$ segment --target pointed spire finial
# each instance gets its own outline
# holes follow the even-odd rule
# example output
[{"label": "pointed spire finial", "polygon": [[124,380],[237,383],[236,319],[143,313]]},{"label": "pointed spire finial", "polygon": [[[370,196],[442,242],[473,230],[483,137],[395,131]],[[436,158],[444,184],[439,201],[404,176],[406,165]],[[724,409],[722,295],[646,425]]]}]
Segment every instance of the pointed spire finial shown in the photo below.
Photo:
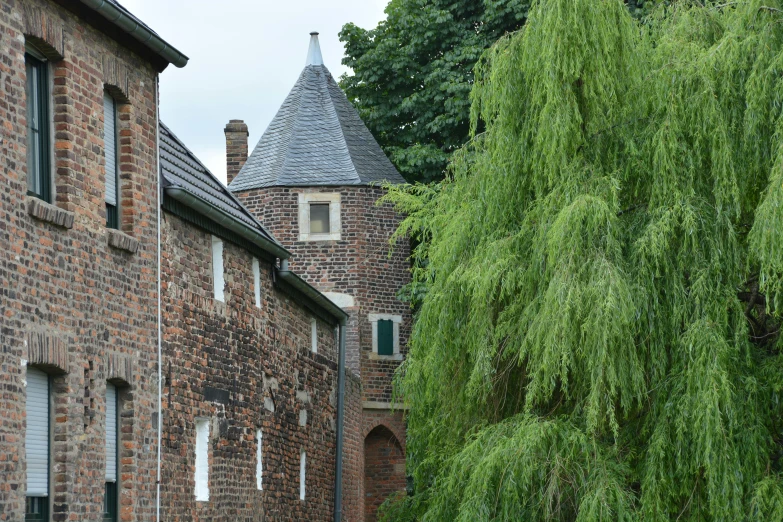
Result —
[{"label": "pointed spire finial", "polygon": [[314,31],[310,33],[311,37],[310,42],[308,53],[306,66],[315,65],[323,65],[323,60],[322,56],[318,37],[319,33]]}]

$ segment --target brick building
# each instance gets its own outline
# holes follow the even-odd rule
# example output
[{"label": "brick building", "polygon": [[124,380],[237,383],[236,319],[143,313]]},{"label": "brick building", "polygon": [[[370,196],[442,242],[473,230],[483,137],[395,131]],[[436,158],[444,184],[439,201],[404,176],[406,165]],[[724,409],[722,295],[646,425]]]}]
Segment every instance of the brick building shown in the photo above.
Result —
[{"label": "brick building", "polygon": [[113,1],[0,0],[0,119],[0,316],[0,520],[153,520],[155,515],[157,432],[157,159],[157,76],[168,65],[184,66],[188,59]]},{"label": "brick building", "polygon": [[399,291],[409,280],[407,242],[400,241],[392,247],[388,242],[402,219],[389,204],[376,205],[384,192],[383,183],[404,183],[323,63],[317,33],[312,33],[306,66],[286,100],[248,157],[248,127],[240,120],[231,120],[226,127],[228,187],[292,254],[291,265],[310,283],[348,313],[346,357],[348,370],[347,384],[343,492],[343,519],[375,521],[377,508],[391,493],[405,491],[405,427],[401,410],[392,408],[392,376],[405,356],[411,321],[410,308],[396,297]]},{"label": "brick building", "polygon": [[334,512],[339,396],[338,328],[348,315],[289,270],[285,261],[291,256],[183,144],[168,127],[162,126],[160,143],[164,210],[161,228],[163,299],[163,388],[162,521],[227,520],[332,520]]}]

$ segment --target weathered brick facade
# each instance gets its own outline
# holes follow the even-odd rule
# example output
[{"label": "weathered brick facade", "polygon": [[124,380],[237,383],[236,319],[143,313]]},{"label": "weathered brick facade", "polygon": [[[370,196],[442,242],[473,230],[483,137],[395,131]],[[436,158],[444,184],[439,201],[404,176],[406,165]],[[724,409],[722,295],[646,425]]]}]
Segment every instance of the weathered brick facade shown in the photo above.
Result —
[{"label": "weathered brick facade", "polygon": [[[383,188],[367,186],[344,186],[339,187],[273,187],[236,193],[243,203],[293,254],[290,265],[311,284],[328,295],[345,294],[353,297],[353,305],[343,309],[350,314],[347,337],[347,365],[361,383],[361,404],[346,402],[346,433],[343,490],[345,520],[374,520],[374,513],[390,492],[405,490],[404,450],[405,428],[401,411],[390,412],[394,373],[406,354],[411,322],[410,307],[398,299],[397,293],[409,280],[409,246],[406,240],[392,246],[388,241],[402,219],[389,204],[378,206],[377,201],[384,193]],[[299,194],[314,193],[340,194],[341,239],[330,241],[299,241]],[[370,314],[400,315],[402,319],[399,330],[400,356],[384,357],[373,353],[372,325],[369,319]],[[391,458],[379,459],[370,433],[376,428],[394,433],[400,453]],[[372,448],[371,459],[367,460],[366,447]],[[353,426],[361,427],[359,431],[352,431]]]},{"label": "weathered brick facade", "polygon": [[[311,352],[311,315],[273,285],[271,260],[261,260],[261,308],[255,306],[251,254],[228,242],[224,245],[225,303],[213,299],[210,234],[166,212],[163,227],[164,366],[166,375],[164,394],[163,490],[164,520],[331,520],[333,514],[336,422],[337,354],[335,328],[318,320],[318,354]],[[210,430],[210,502],[194,501],[195,418],[210,418],[214,428]],[[263,490],[258,491],[256,481],[256,429],[262,429]],[[302,448],[307,453],[306,500],[299,500],[299,461]]]},{"label": "weathered brick facade", "polygon": [[[153,420],[157,402],[156,319],[156,71],[150,61],[51,1],[40,0],[0,0],[0,120],[0,164],[0,390],[0,520],[24,521],[26,486],[25,435],[26,373],[31,365],[51,374],[53,400],[50,489],[52,520],[101,521],[105,462],[105,388],[109,379],[120,387],[121,431],[121,520],[147,521],[154,517],[156,430]],[[27,147],[25,42],[34,42],[49,58],[53,204],[27,196]],[[105,86],[123,100],[119,107],[122,232],[107,230],[104,199],[103,96]]]}]

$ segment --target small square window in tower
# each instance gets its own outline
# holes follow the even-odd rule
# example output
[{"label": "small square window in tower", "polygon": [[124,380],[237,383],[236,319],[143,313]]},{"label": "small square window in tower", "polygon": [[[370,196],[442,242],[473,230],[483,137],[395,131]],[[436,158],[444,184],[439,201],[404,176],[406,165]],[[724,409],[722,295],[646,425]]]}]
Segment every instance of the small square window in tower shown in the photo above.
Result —
[{"label": "small square window in tower", "polygon": [[312,203],[310,206],[310,234],[330,234],[330,207],[329,203]]},{"label": "small square window in tower", "polygon": [[377,329],[378,335],[378,355],[385,355],[389,356],[394,355],[394,324],[392,320],[379,320]]}]

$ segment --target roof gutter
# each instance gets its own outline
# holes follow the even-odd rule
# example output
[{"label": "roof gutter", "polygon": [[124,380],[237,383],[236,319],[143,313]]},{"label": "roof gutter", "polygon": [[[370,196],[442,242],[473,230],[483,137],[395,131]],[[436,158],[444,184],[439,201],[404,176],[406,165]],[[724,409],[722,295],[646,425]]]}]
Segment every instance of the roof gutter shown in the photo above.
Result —
[{"label": "roof gutter", "polygon": [[290,285],[329,314],[339,321],[338,381],[336,451],[335,470],[334,509],[333,518],[334,522],[342,522],[342,492],[344,433],[344,413],[346,341],[346,331],[348,314],[326,297],[290,270],[288,260],[283,260],[280,269],[276,269],[276,277]]},{"label": "roof gutter", "polygon": [[132,17],[128,12],[105,0],[78,0],[84,5],[97,13],[127,33],[153,52],[168,62],[179,68],[184,67],[188,62],[189,58],[169,44],[148,28]]},{"label": "roof gutter", "polygon": [[[164,189],[166,194],[188,207],[205,216],[228,229],[257,244],[265,251],[281,259],[287,260],[292,254],[277,243],[218,208],[208,203],[180,187],[170,186]],[[328,300],[324,295],[320,297]],[[317,294],[322,295],[313,289]]]}]

